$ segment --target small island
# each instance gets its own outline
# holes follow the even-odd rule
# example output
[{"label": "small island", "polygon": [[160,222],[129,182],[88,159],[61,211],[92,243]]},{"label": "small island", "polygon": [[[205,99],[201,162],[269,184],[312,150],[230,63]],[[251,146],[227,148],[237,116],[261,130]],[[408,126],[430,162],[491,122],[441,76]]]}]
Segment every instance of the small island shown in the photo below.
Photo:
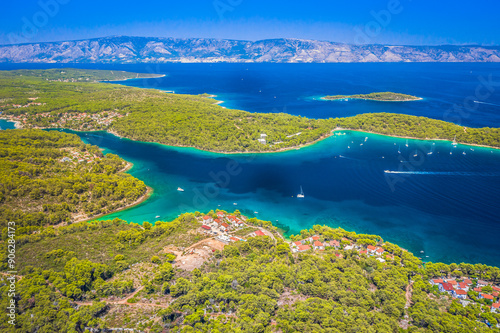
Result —
[{"label": "small island", "polygon": [[374,93],[366,94],[344,95],[335,95],[322,97],[322,99],[329,100],[355,99],[359,99],[379,101],[390,102],[401,102],[410,101],[421,100],[422,98],[410,95],[398,93],[390,92],[378,92]]}]

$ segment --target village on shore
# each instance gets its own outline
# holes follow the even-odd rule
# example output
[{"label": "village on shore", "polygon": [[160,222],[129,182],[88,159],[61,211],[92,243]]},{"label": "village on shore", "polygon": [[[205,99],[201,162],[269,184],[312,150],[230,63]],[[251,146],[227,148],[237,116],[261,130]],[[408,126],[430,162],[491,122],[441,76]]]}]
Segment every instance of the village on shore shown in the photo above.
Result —
[{"label": "village on shore", "polygon": [[[428,280],[434,293],[448,294],[453,299],[457,299],[463,307],[475,303],[486,303],[492,313],[500,313],[500,286],[493,285],[489,282],[478,279],[470,279],[466,277],[451,279],[442,277]],[[246,241],[248,237],[268,236],[276,240],[276,235],[263,227],[257,228],[248,222],[247,217],[233,213],[232,215],[222,211],[218,211],[211,215],[200,215],[197,220],[202,223],[201,232],[216,239],[226,245],[233,242]],[[321,235],[313,235],[297,241],[287,241],[281,235],[276,234],[288,243],[292,254],[309,253],[318,253],[330,249],[336,250],[335,257],[344,258],[343,251],[355,251],[359,254],[373,257],[381,263],[399,259],[385,249],[383,244],[378,246],[358,244],[354,241],[346,238],[325,240]],[[237,231],[245,228],[252,228],[257,229],[243,236],[237,236]]]}]

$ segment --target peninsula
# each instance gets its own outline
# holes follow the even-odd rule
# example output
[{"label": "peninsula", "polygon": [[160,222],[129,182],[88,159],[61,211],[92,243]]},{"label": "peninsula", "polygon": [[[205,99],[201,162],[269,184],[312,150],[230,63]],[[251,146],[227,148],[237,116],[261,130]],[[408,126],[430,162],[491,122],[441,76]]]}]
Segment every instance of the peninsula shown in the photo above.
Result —
[{"label": "peninsula", "polygon": [[[83,70],[57,70],[0,71],[0,117],[16,122],[19,128],[66,128],[79,131],[105,130],[123,137],[138,141],[153,142],[174,146],[193,147],[202,150],[225,153],[274,152],[303,146],[330,136],[335,128],[358,130],[400,137],[408,137],[420,139],[438,139],[452,141],[455,137],[457,143],[500,147],[500,128],[467,128],[448,122],[422,117],[385,113],[361,114],[351,117],[342,118],[314,119],[282,113],[253,113],[240,110],[227,109],[217,104],[216,100],[202,96],[167,93],[153,89],[144,89],[115,84],[96,82],[105,80],[113,71],[95,71],[89,79],[78,80]],[[129,73],[128,78],[142,77],[137,73]]]},{"label": "peninsula", "polygon": [[335,100],[354,99],[371,100],[375,101],[390,102],[402,102],[419,100],[423,99],[418,97],[410,95],[398,93],[390,92],[376,92],[374,93],[365,94],[345,95],[334,95],[322,97],[322,99],[327,100]]}]

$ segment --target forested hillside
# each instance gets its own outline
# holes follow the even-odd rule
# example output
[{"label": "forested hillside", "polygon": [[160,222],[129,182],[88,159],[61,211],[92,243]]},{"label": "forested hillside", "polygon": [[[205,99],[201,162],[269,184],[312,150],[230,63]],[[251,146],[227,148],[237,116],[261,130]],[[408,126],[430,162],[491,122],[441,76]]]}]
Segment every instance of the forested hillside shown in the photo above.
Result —
[{"label": "forested hillside", "polygon": [[[207,238],[200,228],[201,213],[183,215],[171,222],[146,223],[142,226],[118,220],[76,224],[55,229],[49,226],[36,234],[26,234],[20,240],[17,252],[21,278],[17,283],[17,324],[14,328],[2,320],[0,328],[3,332],[82,332],[86,329],[132,328],[139,331],[156,332],[434,332],[499,332],[500,315],[490,312],[491,303],[483,299],[465,306],[429,284],[428,279],[445,276],[459,280],[468,278],[485,280],[494,283],[500,282],[500,269],[483,265],[422,263],[417,257],[395,245],[384,241],[379,236],[359,234],[317,225],[291,238],[295,241],[317,235],[321,241],[336,240],[341,244],[339,248],[329,247],[322,251],[291,253],[289,244],[274,233],[275,229],[270,223],[254,219],[247,220],[246,224],[269,228],[272,236],[257,236],[225,245],[222,251],[213,251],[202,266],[193,270],[182,269],[183,260],[191,251],[189,246]],[[385,261],[348,247],[348,243],[363,247],[373,243],[384,248],[387,253]],[[7,305],[7,284],[0,285],[0,303],[4,309]],[[6,269],[5,243],[2,243],[1,268]],[[475,299],[478,293],[471,290],[468,294]],[[180,258],[171,253],[177,247]]]},{"label": "forested hillside", "polygon": [[428,118],[401,114],[381,113],[375,113],[371,114],[361,114],[353,117],[334,119],[341,128],[352,129],[393,136],[408,137],[420,139],[444,139],[452,141],[456,137],[456,142],[463,143],[500,147],[500,128],[473,128],[460,126],[452,123]]},{"label": "forested hillside", "polygon": [[85,218],[112,211],[132,203],[146,194],[146,187],[143,182],[121,171],[127,166],[127,162],[113,154],[103,155],[98,147],[85,144],[75,135],[60,132],[29,129],[0,131],[0,228],[6,227],[7,220],[16,222],[18,227],[35,228],[49,224],[53,225]]},{"label": "forested hillside", "polygon": [[[215,104],[215,100],[201,96],[169,94],[157,90],[134,88],[105,83],[77,82],[44,79],[45,76],[57,78],[58,73],[23,71],[7,72],[0,72],[0,110],[2,116],[18,122],[22,127],[67,128],[78,130],[107,130],[131,139],[177,146],[188,146],[216,152],[254,152],[275,151],[300,146],[328,136],[337,127],[363,130],[383,134],[420,138],[453,140],[455,136],[458,142],[500,147],[500,128],[467,128],[434,119],[396,114],[363,114],[348,118],[326,119],[313,119],[281,113],[266,114],[227,109]],[[106,79],[106,73],[95,74],[91,71],[88,75]],[[258,142],[264,133],[265,143]],[[82,75],[80,70],[73,75]]]}]

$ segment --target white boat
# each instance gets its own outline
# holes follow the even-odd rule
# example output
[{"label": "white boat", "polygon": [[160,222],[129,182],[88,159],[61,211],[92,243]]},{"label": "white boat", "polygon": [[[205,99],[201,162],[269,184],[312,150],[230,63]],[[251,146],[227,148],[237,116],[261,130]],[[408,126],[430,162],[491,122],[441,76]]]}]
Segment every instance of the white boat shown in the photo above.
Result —
[{"label": "white boat", "polygon": [[350,149],[350,146],[347,146],[348,149]]},{"label": "white boat", "polygon": [[301,192],[297,195],[297,198],[304,198],[305,197],[302,189],[302,185],[300,188],[301,188]]},{"label": "white boat", "polygon": [[233,203],[233,205],[237,205],[237,203]]},{"label": "white boat", "polygon": [[160,218],[160,216],[158,215],[154,218]]},{"label": "white boat", "polygon": [[178,186],[177,191],[184,192],[184,188],[183,190],[180,186],[179,188]]},{"label": "white boat", "polygon": [[465,151],[461,154],[466,155]]},{"label": "white boat", "polygon": [[254,214],[258,214],[258,212],[256,211],[254,211]]},{"label": "white boat", "polygon": [[457,145],[456,138],[456,134],[453,140],[452,145],[455,146]]},{"label": "white boat", "polygon": [[399,145],[398,150],[398,154],[401,154],[400,147]]},{"label": "white boat", "polygon": [[406,139],[406,143],[405,146],[408,147],[408,139]]}]

